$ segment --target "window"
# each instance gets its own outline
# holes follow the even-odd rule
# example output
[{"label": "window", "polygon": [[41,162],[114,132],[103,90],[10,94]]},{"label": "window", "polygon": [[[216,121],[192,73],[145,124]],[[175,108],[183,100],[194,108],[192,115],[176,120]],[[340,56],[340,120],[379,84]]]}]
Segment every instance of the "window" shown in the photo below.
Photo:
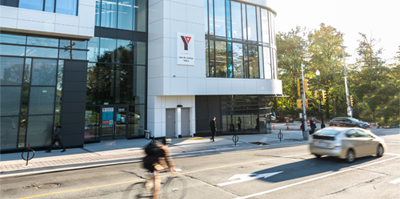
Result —
[{"label": "window", "polygon": [[242,78],[244,77],[243,72],[243,45],[239,43],[233,43],[233,59],[234,73],[234,77],[237,78]]},{"label": "window", "polygon": [[247,5],[247,39],[253,41],[257,41],[257,28],[255,6],[253,6]]},{"label": "window", "polygon": [[77,0],[57,0],[56,7],[56,13],[71,15],[77,15]]},{"label": "window", "polygon": [[43,0],[19,0],[19,8],[22,8],[29,9],[42,11],[43,9]]},{"label": "window", "polygon": [[227,66],[226,47],[226,42],[220,41],[216,41],[215,44],[215,48],[216,66],[216,76],[219,77],[227,77]]},{"label": "window", "polygon": [[241,4],[237,2],[232,1],[231,4],[231,9],[233,14],[232,15],[232,38],[238,39],[242,39],[242,22],[241,15],[237,13],[241,13]]},{"label": "window", "polygon": [[113,28],[117,28],[117,0],[112,0],[104,1],[104,0],[102,1],[101,10],[101,26],[104,27]]},{"label": "window", "polygon": [[[77,14],[77,9],[78,3],[77,5],[78,0],[19,0],[19,3],[18,7],[22,8],[48,12],[64,14],[76,16]],[[7,0],[5,5],[11,6],[15,6],[10,2],[18,2],[17,0]]]},{"label": "window", "polygon": [[217,36],[226,37],[226,33],[225,18],[226,20],[225,13],[225,0],[215,0],[215,35]]}]

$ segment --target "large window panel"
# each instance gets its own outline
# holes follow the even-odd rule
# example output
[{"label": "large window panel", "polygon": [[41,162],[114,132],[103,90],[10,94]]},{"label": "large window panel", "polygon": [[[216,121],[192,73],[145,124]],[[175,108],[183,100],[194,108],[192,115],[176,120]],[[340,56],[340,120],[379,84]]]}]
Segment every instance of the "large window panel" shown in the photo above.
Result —
[{"label": "large window panel", "polygon": [[134,45],[132,41],[128,40],[123,40],[119,39],[118,41],[117,39],[117,56],[116,61],[119,63],[132,63],[133,65],[133,51]]},{"label": "large window panel", "polygon": [[60,39],[60,48],[69,49],[81,49],[86,50],[87,48],[87,41],[71,40]]},{"label": "large window panel", "polygon": [[26,49],[26,56],[29,57],[34,57],[51,58],[57,58],[58,56],[58,49],[52,48],[37,47],[33,47],[27,46]]},{"label": "large window panel", "polygon": [[115,69],[115,64],[98,64],[97,66],[98,74],[97,93],[97,101],[99,104],[103,104],[105,102],[112,104],[114,103],[114,91],[115,83],[114,85],[115,74],[114,67]]},{"label": "large window panel", "polygon": [[1,57],[0,60],[0,85],[21,85],[23,77],[23,73],[24,59],[22,58],[5,57]]},{"label": "large window panel", "polygon": [[133,28],[134,22],[133,24],[134,16],[134,0],[124,0],[122,1],[120,0],[118,4],[118,29],[133,30]]},{"label": "large window panel", "polygon": [[260,71],[259,70],[260,78],[263,79],[264,79],[264,68],[263,63],[264,65],[263,58],[263,48],[262,46],[258,46],[259,63],[259,67]]},{"label": "large window panel", "polygon": [[17,147],[18,135],[18,123],[19,117],[0,117],[0,121],[1,143],[0,147],[2,150],[7,149],[13,149]]},{"label": "large window panel", "polygon": [[45,0],[45,11],[50,12],[54,12],[54,6],[55,0]]},{"label": "large window panel", "polygon": [[56,104],[55,114],[60,114],[61,112],[62,94],[63,83],[64,67],[64,60],[59,60],[58,62],[57,79],[56,96],[55,102]]},{"label": "large window panel", "polygon": [[12,45],[0,44],[0,55],[18,56],[25,56],[25,46],[18,46]]},{"label": "large window panel", "polygon": [[264,43],[270,43],[270,39],[269,32],[270,31],[268,17],[269,19],[268,14],[268,10],[264,9],[261,9],[261,13],[262,27],[262,39]]},{"label": "large window panel", "polygon": [[215,77],[215,65],[216,67],[215,60],[215,41],[213,40],[209,40],[210,50],[210,57],[209,55],[210,60],[209,65],[210,65],[209,70],[209,76],[211,77]]},{"label": "large window panel", "polygon": [[101,5],[100,1],[102,0],[96,0],[95,7],[95,26],[99,26],[102,24],[100,23],[101,17]]},{"label": "large window panel", "polygon": [[231,9],[230,2],[231,2],[230,0],[226,0],[226,19],[227,23],[226,21],[227,27],[227,37],[230,38],[232,37],[231,26]]},{"label": "large window panel", "polygon": [[255,6],[247,5],[247,39],[253,41],[257,41],[257,30],[256,13]]},{"label": "large window panel", "polygon": [[261,18],[261,10],[258,6],[256,9],[257,13],[256,12],[257,20],[257,33],[258,43],[261,44],[262,44],[262,33]]},{"label": "large window panel", "polygon": [[113,28],[117,28],[117,0],[106,0],[108,1],[103,0],[102,2],[101,9],[101,26],[104,27]]},{"label": "large window panel", "polygon": [[208,17],[209,31],[209,35],[214,35],[214,0],[209,0],[209,5],[208,9],[209,9]]},{"label": "large window panel", "polygon": [[276,49],[272,49],[272,59],[273,57],[272,68],[274,73],[273,76],[274,79],[278,79],[278,75],[277,62],[277,56]]},{"label": "large window panel", "polygon": [[225,9],[225,0],[215,0],[215,35],[217,36],[226,37],[226,27],[225,22],[226,24]]},{"label": "large window panel", "polygon": [[1,104],[0,112],[0,116],[18,115],[19,113],[21,98],[21,87],[11,87],[1,86],[0,89],[0,106]]},{"label": "large window panel", "polygon": [[227,77],[227,57],[226,46],[226,42],[222,41],[215,41],[215,48],[216,66],[216,76],[219,77]]},{"label": "large window panel", "polygon": [[270,38],[271,44],[275,45],[276,44],[275,31],[275,18],[273,13],[272,12],[268,12],[270,13],[269,17],[270,27]]},{"label": "large window panel", "polygon": [[209,67],[210,69],[209,60],[209,46],[208,44],[209,40],[206,40],[205,43],[205,47],[206,63],[206,76],[208,77],[210,76],[209,71],[210,70]]},{"label": "large window panel", "polygon": [[51,137],[53,130],[53,115],[47,115],[45,116],[32,116],[28,117],[27,139],[26,143],[30,143],[30,147],[39,147],[46,146],[51,144]]},{"label": "large window panel", "polygon": [[22,96],[21,113],[22,115],[26,115],[28,114],[29,98],[29,93],[31,82],[31,74],[32,58],[27,58],[26,57],[25,62],[24,79],[22,91]]},{"label": "large window panel", "polygon": [[232,17],[232,38],[238,39],[242,39],[242,25],[241,10],[241,4],[237,2],[232,1],[231,3]]},{"label": "large window panel", "polygon": [[233,58],[234,74],[234,78],[244,78],[243,69],[243,45],[239,43],[233,43]]},{"label": "large window panel", "polygon": [[247,44],[243,44],[243,49],[244,61],[243,74],[245,78],[249,78],[249,61],[248,50],[248,46]]},{"label": "large window panel", "polygon": [[227,77],[229,78],[233,78],[234,74],[233,73],[233,62],[232,58],[233,60],[232,53],[233,55],[232,50],[232,42],[228,42],[227,45],[227,60],[228,72]]},{"label": "large window panel", "polygon": [[98,75],[99,69],[96,65],[95,63],[90,63],[88,64],[87,73],[87,82],[86,87],[87,85],[86,94],[86,103],[89,104],[96,104],[97,100],[97,96],[96,95],[98,91]]},{"label": "large window panel", "polygon": [[135,105],[130,105],[129,108],[129,124],[128,137],[137,137],[142,136],[144,135],[145,121],[146,116],[145,113],[145,106],[143,105],[139,105],[133,106]]},{"label": "large window panel", "polygon": [[116,39],[104,38],[100,38],[100,55],[98,61],[99,62],[115,62],[115,58],[117,41]]},{"label": "large window panel", "polygon": [[59,45],[59,40],[54,38],[38,37],[32,36],[28,36],[27,39],[27,45],[43,46],[48,47],[58,47]]},{"label": "large window panel", "polygon": [[246,5],[244,4],[242,4],[242,23],[243,27],[242,25],[243,37],[246,41],[247,39],[247,22]]},{"label": "large window panel", "polygon": [[42,11],[43,9],[43,0],[19,0],[19,6],[17,7],[22,8],[36,10]]},{"label": "large window panel", "polygon": [[56,82],[57,60],[39,59],[33,59],[32,76],[32,85],[49,85],[53,86],[57,83]]},{"label": "large window panel", "polygon": [[71,15],[77,16],[77,1],[79,0],[57,0],[56,7],[56,13]]},{"label": "large window panel", "polygon": [[136,31],[145,32],[147,31],[147,0],[136,0],[135,2],[135,6],[136,12],[135,10],[136,26]]},{"label": "large window panel", "polygon": [[59,49],[59,58],[62,59],[71,59],[82,60],[86,60],[87,51],[77,50],[73,50],[67,49],[69,50],[63,49]]},{"label": "large window panel", "polygon": [[259,68],[258,51],[258,47],[255,45],[248,45],[248,49],[249,63],[249,78],[259,78]]},{"label": "large window panel", "polygon": [[271,56],[270,53],[271,55],[270,48],[268,47],[263,47],[264,67],[264,71],[265,79],[272,79],[271,60]]},{"label": "large window panel", "polygon": [[98,60],[100,46],[99,40],[100,42],[100,38],[98,37],[94,37],[90,39],[88,43],[88,49],[89,51],[87,53],[87,59],[92,62],[97,62]]},{"label": "large window panel", "polygon": [[31,87],[30,94],[29,113],[30,115],[37,114],[53,114],[54,112],[55,92],[55,87]]},{"label": "large window panel", "polygon": [[24,35],[13,34],[5,33],[0,33],[0,42],[2,43],[19,44],[26,44],[26,36]]},{"label": "large window panel", "polygon": [[209,25],[208,20],[208,11],[209,13],[208,6],[208,1],[206,0],[204,0],[204,17],[205,21],[204,22],[205,26],[204,24],[205,30],[205,35],[209,34],[208,33],[208,23]]},{"label": "large window panel", "polygon": [[135,62],[135,64],[145,65],[147,60],[147,51],[146,44],[148,43],[142,42],[136,42],[135,54],[134,58]]},{"label": "large window panel", "polygon": [[136,71],[135,72],[135,79],[136,81],[134,87],[135,85],[134,91],[135,103],[145,103],[146,93],[146,70],[145,66],[135,66]]}]

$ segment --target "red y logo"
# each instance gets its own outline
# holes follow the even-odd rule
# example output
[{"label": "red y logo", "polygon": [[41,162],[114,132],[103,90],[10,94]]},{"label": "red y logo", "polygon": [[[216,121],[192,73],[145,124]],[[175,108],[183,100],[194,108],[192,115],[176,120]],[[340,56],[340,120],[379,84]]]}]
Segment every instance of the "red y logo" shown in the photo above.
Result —
[{"label": "red y logo", "polygon": [[184,50],[188,50],[188,45],[191,39],[191,37],[187,36],[181,36],[181,38],[184,44]]}]

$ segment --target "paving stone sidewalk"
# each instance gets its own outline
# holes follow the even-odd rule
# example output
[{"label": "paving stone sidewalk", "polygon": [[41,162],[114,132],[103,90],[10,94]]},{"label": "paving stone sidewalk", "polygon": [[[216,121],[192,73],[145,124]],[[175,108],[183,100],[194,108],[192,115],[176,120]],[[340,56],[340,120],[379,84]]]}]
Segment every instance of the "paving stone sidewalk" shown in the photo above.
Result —
[{"label": "paving stone sidewalk", "polygon": [[[50,154],[43,151],[37,151],[34,158],[29,161],[29,165],[25,167],[26,161],[21,160],[21,153],[0,154],[0,177],[6,177],[31,174],[75,169],[126,163],[139,162],[144,156],[143,147],[151,141],[144,139],[139,139],[127,140],[111,140],[98,143],[85,144],[84,148],[72,148],[63,153],[59,152],[62,150],[53,150]],[[235,147],[232,139],[232,135],[222,136],[218,136],[215,142],[210,142],[208,137],[203,138],[199,137],[180,139],[173,139],[170,149],[174,158],[210,154],[217,152],[227,151],[282,147],[298,145],[308,143],[304,141],[300,131],[287,131],[283,132],[283,139],[280,141],[277,136],[279,131],[274,131],[270,134],[239,135],[240,140]],[[269,144],[260,146],[250,142],[260,142]]]}]

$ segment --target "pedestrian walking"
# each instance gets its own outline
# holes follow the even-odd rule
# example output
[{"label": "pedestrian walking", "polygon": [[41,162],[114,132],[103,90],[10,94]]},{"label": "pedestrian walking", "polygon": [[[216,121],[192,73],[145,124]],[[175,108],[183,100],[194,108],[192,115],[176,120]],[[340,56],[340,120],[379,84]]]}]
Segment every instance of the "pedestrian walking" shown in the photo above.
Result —
[{"label": "pedestrian walking", "polygon": [[54,142],[58,142],[59,144],[64,149],[60,152],[65,152],[66,150],[61,140],[62,139],[61,134],[61,126],[57,123],[55,123],[55,127],[56,127],[55,131],[53,133],[52,138],[52,142],[50,147],[46,152],[46,153],[50,153],[52,149],[54,144],[56,143]]},{"label": "pedestrian walking", "polygon": [[216,134],[217,129],[216,124],[216,118],[215,115],[211,121],[210,122],[210,126],[212,135],[213,136],[209,139],[212,140],[214,143]]},{"label": "pedestrian walking", "polygon": [[304,120],[301,121],[301,127],[303,137],[304,135],[305,129]]},{"label": "pedestrian walking", "polygon": [[315,118],[311,118],[310,126],[311,128],[310,134],[313,134],[315,131],[316,127],[316,123],[314,119]]}]

